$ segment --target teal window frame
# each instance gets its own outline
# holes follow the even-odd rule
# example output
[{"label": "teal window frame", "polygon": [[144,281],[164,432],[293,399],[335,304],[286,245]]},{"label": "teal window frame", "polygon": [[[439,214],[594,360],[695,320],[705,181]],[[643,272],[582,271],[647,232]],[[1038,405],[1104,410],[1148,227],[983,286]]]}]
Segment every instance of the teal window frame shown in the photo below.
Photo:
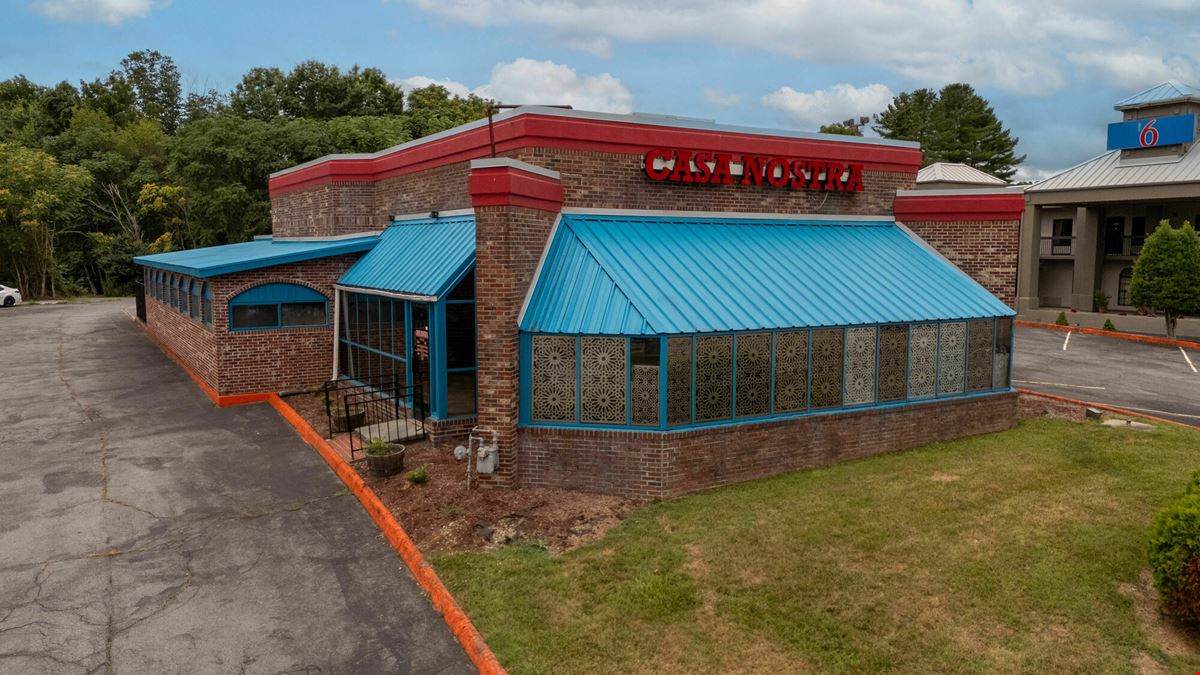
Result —
[{"label": "teal window frame", "polygon": [[213,298],[212,287],[208,282],[204,282],[201,294],[201,320],[203,324],[211,327],[213,324],[213,307],[212,309]]},{"label": "teal window frame", "polygon": [[[227,320],[229,332],[237,332],[325,327],[329,325],[329,299],[320,292],[300,284],[277,282],[253,287],[243,291],[228,301]],[[250,305],[275,306],[275,324],[263,326],[234,327],[234,307]],[[283,325],[283,305],[321,303],[324,311],[324,319],[321,323]]]}]

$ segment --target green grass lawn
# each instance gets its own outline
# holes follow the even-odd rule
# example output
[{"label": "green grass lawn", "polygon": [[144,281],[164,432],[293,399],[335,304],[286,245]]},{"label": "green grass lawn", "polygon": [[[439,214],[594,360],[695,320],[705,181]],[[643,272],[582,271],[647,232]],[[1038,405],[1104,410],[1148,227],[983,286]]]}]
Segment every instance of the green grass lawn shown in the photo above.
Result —
[{"label": "green grass lawn", "polygon": [[1200,463],[1200,433],[1160,425],[1149,433],[1038,419],[1011,431],[733,486],[642,508],[598,543],[556,556],[535,545],[513,546],[494,552],[434,555],[434,566],[512,673],[682,672],[1130,672],[1138,665],[1178,672],[1200,669],[1200,657],[1163,646],[1136,611],[1129,589],[1146,569],[1146,535],[1153,513],[1182,490]]}]

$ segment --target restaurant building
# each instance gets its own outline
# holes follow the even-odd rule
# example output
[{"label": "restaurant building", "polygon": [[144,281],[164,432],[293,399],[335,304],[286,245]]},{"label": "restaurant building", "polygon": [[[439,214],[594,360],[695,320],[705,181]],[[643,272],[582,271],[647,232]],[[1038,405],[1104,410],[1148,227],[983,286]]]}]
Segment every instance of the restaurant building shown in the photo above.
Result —
[{"label": "restaurant building", "polygon": [[1023,202],[1019,193],[984,189],[965,195],[913,190],[922,155],[914,143],[726,126],[702,120],[525,107],[372,154],[327,156],[271,176],[273,235],[241,244],[145,256],[148,333],[198,376],[223,401],[251,400],[257,393],[314,387],[331,378],[373,383],[393,378],[417,389],[428,403],[427,427],[435,445],[457,445],[472,428],[495,443],[499,465],[481,479],[488,485],[561,487],[657,499],[773,473],[1010,427],[1017,413],[1009,378],[1018,231]]}]

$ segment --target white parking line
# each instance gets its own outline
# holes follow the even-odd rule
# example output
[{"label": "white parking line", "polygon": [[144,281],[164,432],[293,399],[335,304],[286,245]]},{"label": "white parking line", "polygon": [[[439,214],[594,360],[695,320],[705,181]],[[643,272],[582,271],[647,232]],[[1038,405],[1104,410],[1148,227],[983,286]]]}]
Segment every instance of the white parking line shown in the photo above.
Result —
[{"label": "white parking line", "polygon": [[1198,372],[1196,366],[1192,362],[1190,358],[1187,353],[1181,345],[1179,349],[1184,358],[1188,365],[1194,373]]},{"label": "white parking line", "polygon": [[1070,339],[1072,332],[1068,332],[1064,341],[1062,348],[1063,352],[1067,350]]},{"label": "white parking line", "polygon": [[1062,383],[1035,381],[1028,381],[1013,379],[1013,383],[1061,387],[1097,390],[1104,390],[1107,388],[1103,386],[1097,386],[1079,385]]},{"label": "white parking line", "polygon": [[1134,407],[1125,405],[1127,406],[1118,406],[1125,409],[1140,412],[1152,413],[1160,416],[1167,415],[1192,419],[1200,419],[1200,415],[1188,414],[1183,413],[1144,408]]}]

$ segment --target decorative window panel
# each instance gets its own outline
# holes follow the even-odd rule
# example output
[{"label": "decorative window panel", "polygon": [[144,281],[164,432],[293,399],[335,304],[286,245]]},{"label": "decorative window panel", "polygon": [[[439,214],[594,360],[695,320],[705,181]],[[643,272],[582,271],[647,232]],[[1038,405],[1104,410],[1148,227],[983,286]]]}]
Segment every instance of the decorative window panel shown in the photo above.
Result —
[{"label": "decorative window panel", "polygon": [[811,405],[813,409],[838,407],[842,401],[843,357],[843,331],[839,329],[821,329],[812,331],[812,342]]},{"label": "decorative window panel", "polygon": [[992,377],[993,323],[991,319],[975,320],[969,323],[968,344],[967,379],[967,391],[982,391],[991,388]]},{"label": "decorative window panel", "polygon": [[593,423],[611,423],[624,424],[626,420],[626,372],[627,362],[626,351],[627,339],[622,337],[583,337],[581,341],[582,355],[581,385],[582,389],[582,410],[581,421]]},{"label": "decorative window panel", "polygon": [[793,332],[776,332],[775,339],[775,412],[786,412],[801,411],[807,408],[808,368],[808,331],[795,331]]},{"label": "decorative window panel", "polygon": [[1009,372],[1010,357],[1012,338],[1012,318],[998,318],[996,322],[996,333],[994,344],[992,383],[994,389],[1010,387]]},{"label": "decorative window panel", "polygon": [[847,329],[845,344],[844,401],[846,405],[854,405],[872,403],[875,399],[876,349],[877,331],[875,327],[857,327]]},{"label": "decorative window panel", "polygon": [[759,416],[770,414],[771,358],[771,333],[748,333],[738,335],[736,342],[737,363],[736,394],[736,412],[739,417]]},{"label": "decorative window panel", "polygon": [[903,400],[906,396],[908,349],[908,327],[903,325],[880,326],[879,345],[878,389],[878,402]]},{"label": "decorative window panel", "polygon": [[938,328],[936,324],[916,324],[911,327],[909,351],[909,397],[915,399],[932,397],[935,393],[937,370],[937,358]]},{"label": "decorative window panel", "polygon": [[631,391],[632,407],[631,420],[633,425],[650,426],[658,426],[660,410],[659,401],[659,370],[658,366],[640,365],[633,365],[631,369]]},{"label": "decorative window panel", "polygon": [[689,336],[679,338],[667,338],[667,422],[672,425],[682,425],[691,423],[692,393],[692,340]]},{"label": "decorative window panel", "polygon": [[572,336],[535,336],[532,339],[532,391],[531,412],[533,420],[544,421],[561,421],[574,422],[576,417],[576,338]]},{"label": "decorative window panel", "polygon": [[964,391],[966,343],[966,330],[967,324],[963,322],[941,323],[939,333],[938,388],[938,395],[960,393]]},{"label": "decorative window panel", "polygon": [[728,419],[732,416],[733,336],[729,335],[697,337],[695,352],[696,365],[695,370],[695,417],[698,422]]}]

